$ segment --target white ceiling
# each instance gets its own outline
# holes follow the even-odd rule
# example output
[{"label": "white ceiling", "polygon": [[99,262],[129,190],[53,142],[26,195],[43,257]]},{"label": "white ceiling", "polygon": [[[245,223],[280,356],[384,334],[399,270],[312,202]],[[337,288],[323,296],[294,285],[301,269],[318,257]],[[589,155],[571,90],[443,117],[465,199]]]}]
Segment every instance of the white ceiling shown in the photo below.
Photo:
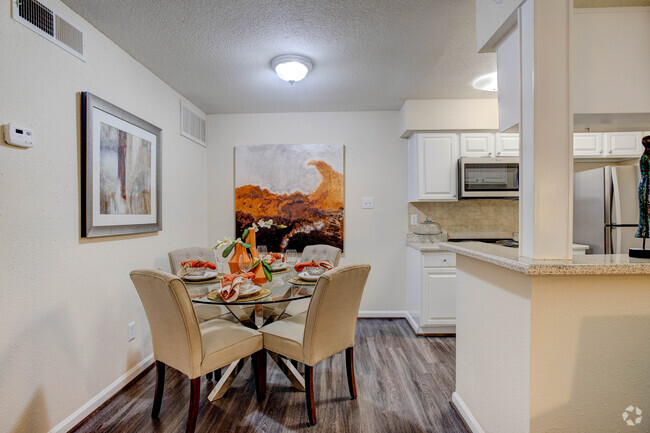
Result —
[{"label": "white ceiling", "polygon": [[[398,110],[405,99],[456,98],[495,98],[496,94],[474,90],[471,85],[473,78],[496,70],[495,54],[476,54],[475,0],[110,0],[62,0],[69,6],[171,86],[207,113],[380,110]],[[278,78],[269,66],[270,60],[279,54],[298,54],[310,57],[315,67],[304,80],[292,86]]]}]

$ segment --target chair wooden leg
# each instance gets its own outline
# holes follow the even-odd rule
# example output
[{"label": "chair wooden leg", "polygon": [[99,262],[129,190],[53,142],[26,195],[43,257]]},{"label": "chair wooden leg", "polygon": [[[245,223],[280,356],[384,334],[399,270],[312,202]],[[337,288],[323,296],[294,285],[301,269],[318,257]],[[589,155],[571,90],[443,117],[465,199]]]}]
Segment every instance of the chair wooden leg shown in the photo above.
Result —
[{"label": "chair wooden leg", "polygon": [[153,406],[151,416],[153,418],[158,418],[160,412],[162,401],[164,388],[165,376],[165,364],[159,361],[155,361],[156,369],[156,379],[155,392]]},{"label": "chair wooden leg", "polygon": [[266,388],[267,371],[266,367],[267,363],[267,351],[263,349],[253,354],[253,367],[255,379],[255,389],[257,400],[258,402],[262,402],[265,398]]},{"label": "chair wooden leg", "polygon": [[313,376],[313,366],[305,365],[305,377],[306,403],[309,420],[310,425],[315,425],[317,421],[316,418],[315,404],[314,399]]},{"label": "chair wooden leg", "polygon": [[353,346],[346,349],[346,362],[347,376],[350,395],[352,399],[356,399],[357,394],[356,392],[356,388],[354,372],[353,349]]},{"label": "chair wooden leg", "polygon": [[200,377],[190,380],[190,401],[189,410],[186,428],[186,433],[194,433],[196,425],[198,414],[199,405],[200,389]]}]

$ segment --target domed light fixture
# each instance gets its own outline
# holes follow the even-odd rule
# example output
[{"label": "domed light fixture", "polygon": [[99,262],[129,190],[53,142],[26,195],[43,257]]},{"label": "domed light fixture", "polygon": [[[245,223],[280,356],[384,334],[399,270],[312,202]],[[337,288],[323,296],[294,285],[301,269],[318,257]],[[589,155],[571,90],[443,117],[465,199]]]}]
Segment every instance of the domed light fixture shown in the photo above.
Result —
[{"label": "domed light fixture", "polygon": [[313,67],[312,63],[308,58],[297,55],[281,55],[272,59],[271,63],[271,67],[281,79],[293,84],[298,81],[302,80]]},{"label": "domed light fixture", "polygon": [[474,80],[472,84],[474,88],[485,91],[496,92],[498,91],[497,78],[497,72],[492,72],[494,73],[487,74],[479,77]]}]

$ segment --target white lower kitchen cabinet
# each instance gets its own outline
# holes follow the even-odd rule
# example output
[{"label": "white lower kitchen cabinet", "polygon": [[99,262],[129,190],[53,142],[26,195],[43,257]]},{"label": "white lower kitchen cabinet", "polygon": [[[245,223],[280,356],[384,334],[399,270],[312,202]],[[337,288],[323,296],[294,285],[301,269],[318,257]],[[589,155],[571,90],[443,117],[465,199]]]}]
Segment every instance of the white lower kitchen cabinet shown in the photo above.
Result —
[{"label": "white lower kitchen cabinet", "polygon": [[414,248],[407,247],[407,289],[408,321],[417,335],[455,335],[456,313],[456,279],[455,254],[446,251],[422,252]]}]

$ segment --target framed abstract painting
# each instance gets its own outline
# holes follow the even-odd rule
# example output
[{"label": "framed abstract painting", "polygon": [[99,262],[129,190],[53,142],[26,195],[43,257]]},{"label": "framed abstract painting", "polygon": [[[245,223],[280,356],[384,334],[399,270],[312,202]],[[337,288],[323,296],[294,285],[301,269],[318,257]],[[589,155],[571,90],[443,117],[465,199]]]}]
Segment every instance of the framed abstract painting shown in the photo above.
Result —
[{"label": "framed abstract painting", "polygon": [[162,147],[162,130],[143,120],[88,92],[81,92],[81,208],[82,216],[81,237],[95,237],[162,231],[161,175]]},{"label": "framed abstract painting", "polygon": [[269,251],[279,252],[288,249],[303,250],[305,246],[315,244],[328,244],[344,250],[344,146],[324,144],[296,144],[290,145],[252,145],[235,147],[235,209],[236,233],[240,233],[255,221],[272,219],[275,224],[287,227],[260,228],[256,234],[257,245],[265,245]]}]

